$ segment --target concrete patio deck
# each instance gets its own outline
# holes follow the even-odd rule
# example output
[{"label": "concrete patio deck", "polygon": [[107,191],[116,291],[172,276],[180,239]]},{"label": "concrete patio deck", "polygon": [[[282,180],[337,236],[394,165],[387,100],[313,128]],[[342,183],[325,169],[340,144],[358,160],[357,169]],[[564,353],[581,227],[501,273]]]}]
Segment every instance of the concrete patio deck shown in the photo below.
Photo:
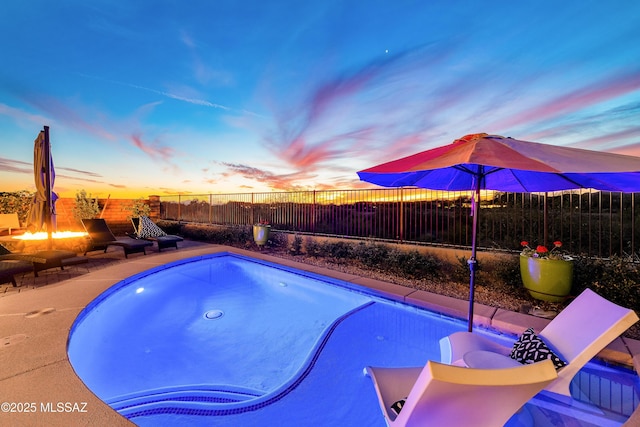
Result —
[{"label": "concrete patio deck", "polygon": [[[176,260],[224,251],[236,253],[324,275],[370,288],[379,295],[421,306],[440,313],[462,318],[466,316],[468,302],[426,292],[270,256],[257,252],[245,251],[229,247],[185,240],[178,251],[171,249],[158,253],[155,247],[145,256],[141,254],[131,255],[126,261],[120,248],[111,248],[107,253],[93,252],[88,255],[89,262],[68,268],[44,271],[36,278],[31,274],[16,278],[21,287],[13,288],[10,284],[0,285],[0,405],[0,425],[23,426],[86,426],[104,425],[117,426],[134,425],[96,397],[75,374],[68,360],[66,346],[69,331],[76,317],[85,306],[103,291],[119,281],[142,271]],[[477,304],[474,319],[474,323],[516,335],[529,326],[541,329],[549,320]],[[633,367],[640,359],[640,342],[620,337],[597,356],[614,363]],[[640,425],[640,416],[636,411],[627,425]]]}]

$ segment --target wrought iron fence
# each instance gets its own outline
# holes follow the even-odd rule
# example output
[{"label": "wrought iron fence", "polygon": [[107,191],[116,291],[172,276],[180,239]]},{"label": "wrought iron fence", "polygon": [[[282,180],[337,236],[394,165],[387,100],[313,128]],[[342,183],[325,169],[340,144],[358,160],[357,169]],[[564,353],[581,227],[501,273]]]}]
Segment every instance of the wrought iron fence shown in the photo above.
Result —
[{"label": "wrought iron fence", "polygon": [[[468,192],[450,192],[403,188],[390,189],[343,190],[162,196],[160,218],[188,222],[233,226],[254,224],[266,220],[276,230],[296,233],[382,240],[387,241],[456,247],[471,247],[471,198]],[[601,257],[638,255],[637,241],[640,236],[639,201],[635,194],[568,191],[552,193],[517,193],[483,192],[480,198],[478,246],[482,249],[519,251],[521,240],[549,246],[555,241],[561,241],[566,252]]]}]

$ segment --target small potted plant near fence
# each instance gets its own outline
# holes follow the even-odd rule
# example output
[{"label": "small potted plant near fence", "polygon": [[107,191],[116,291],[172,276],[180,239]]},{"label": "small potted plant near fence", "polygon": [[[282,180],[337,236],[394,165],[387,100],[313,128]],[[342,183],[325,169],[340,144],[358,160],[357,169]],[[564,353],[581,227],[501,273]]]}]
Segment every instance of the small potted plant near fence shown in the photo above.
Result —
[{"label": "small potted plant near fence", "polygon": [[253,235],[255,243],[259,246],[264,246],[267,242],[269,238],[270,230],[270,225],[268,221],[261,219],[259,223],[253,225]]},{"label": "small potted plant near fence", "polygon": [[535,250],[530,247],[528,242],[524,241],[521,244],[523,249],[520,255],[520,269],[523,285],[529,292],[531,296],[537,299],[550,302],[561,302],[569,295],[572,286],[573,272],[573,260],[571,257],[561,253],[558,249],[562,246],[562,242],[558,241],[554,241],[554,247],[550,250],[545,246],[541,245],[537,246]]}]

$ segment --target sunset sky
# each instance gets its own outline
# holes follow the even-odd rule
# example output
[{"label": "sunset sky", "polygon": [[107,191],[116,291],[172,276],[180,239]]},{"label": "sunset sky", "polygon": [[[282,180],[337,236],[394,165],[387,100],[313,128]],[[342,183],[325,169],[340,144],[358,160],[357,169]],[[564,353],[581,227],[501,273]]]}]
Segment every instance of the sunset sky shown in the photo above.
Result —
[{"label": "sunset sky", "polygon": [[525,140],[640,156],[640,1],[481,1],[327,0],[322,2],[225,0],[197,1],[96,1],[4,0],[0,7],[0,191],[33,190],[33,141],[44,125],[49,126],[56,173],[55,191],[63,197],[73,197],[81,188],[97,197],[133,198],[157,195],[370,188],[375,186],[358,181],[356,172],[379,163],[449,143],[464,134],[486,132]]}]

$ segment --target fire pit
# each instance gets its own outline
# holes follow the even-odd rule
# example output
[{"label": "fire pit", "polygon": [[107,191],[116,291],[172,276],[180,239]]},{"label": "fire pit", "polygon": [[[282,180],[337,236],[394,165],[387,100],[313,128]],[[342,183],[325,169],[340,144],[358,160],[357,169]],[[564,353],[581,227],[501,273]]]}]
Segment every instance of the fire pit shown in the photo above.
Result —
[{"label": "fire pit", "polygon": [[[39,232],[35,233],[27,232],[21,235],[4,236],[0,237],[0,242],[8,249],[13,252],[31,253],[49,249],[48,236],[46,232]],[[85,253],[89,246],[89,239],[86,232],[61,231],[52,233],[53,241],[53,249],[71,251],[77,253]]]}]

